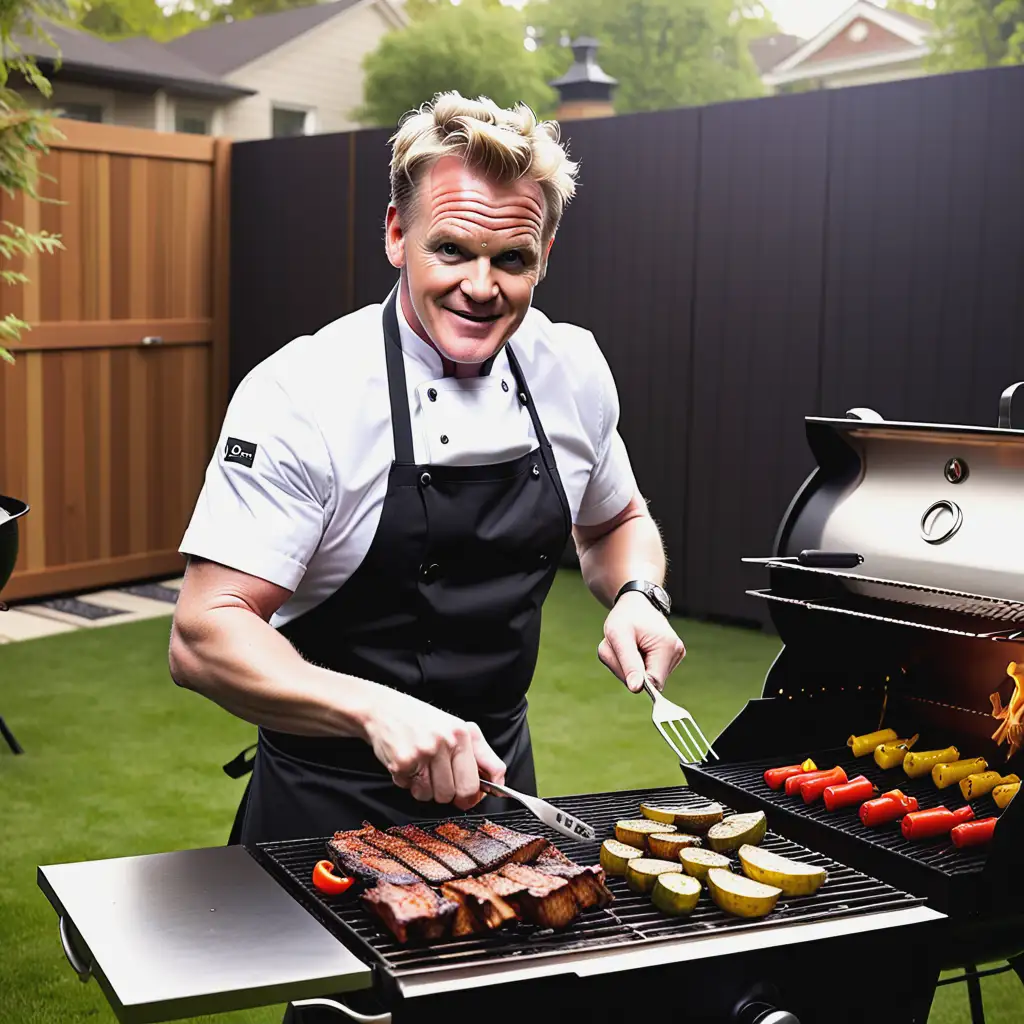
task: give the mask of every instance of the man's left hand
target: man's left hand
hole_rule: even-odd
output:
[[[658,690],[662,690],[668,677],[685,655],[685,646],[668,621],[641,593],[627,593],[618,600],[605,620],[604,637],[598,648],[599,659],[634,693],[642,690],[645,675]]]

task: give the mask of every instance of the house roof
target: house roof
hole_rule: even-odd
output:
[[[927,55],[929,38],[935,30],[933,24],[925,20],[884,9],[867,0],[857,0],[847,10],[821,31],[772,68],[763,78],[767,85],[775,85],[811,77],[821,77],[836,72],[844,72],[888,64],[917,60]],[[848,53],[837,59],[826,59],[817,55],[841,36],[856,21],[869,22],[883,30],[883,36],[890,42],[895,41],[895,46],[887,44],[883,50],[868,44],[861,53]],[[814,67],[803,67],[813,61]]]
[[[250,90],[228,84],[177,55],[169,52],[160,44],[145,38],[109,42],[87,32],[49,23],[45,27],[58,49],[61,65],[58,73],[75,80],[144,90],[168,87],[189,95],[216,98],[231,98],[250,94]],[[34,38],[18,39],[23,51],[34,56],[40,64],[51,68],[58,55],[50,45]]]
[[[805,41],[799,37],[782,33],[777,33],[757,38],[750,41],[748,48],[760,74],[766,73],[797,50]]]
[[[352,7],[361,0],[329,0],[325,2],[230,22],[223,22],[193,31],[163,45],[172,53],[214,76],[223,76],[270,52]]]

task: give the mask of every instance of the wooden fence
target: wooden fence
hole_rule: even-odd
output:
[[[66,251],[30,258],[22,268],[31,283],[0,290],[1,307],[33,325],[15,346],[16,365],[0,367],[0,491],[27,501],[32,509],[22,521],[20,556],[3,598],[14,599],[94,587],[178,571],[184,565],[176,550],[197,496],[227,398],[228,227],[231,144],[225,140],[65,121],[57,123],[65,137],[41,163],[41,170],[55,179],[40,190],[55,202],[1,199],[0,219],[60,234]]]

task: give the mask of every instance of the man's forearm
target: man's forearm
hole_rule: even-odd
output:
[[[582,575],[592,593],[607,607],[611,607],[622,584],[634,579],[643,579],[663,585],[666,569],[666,562],[663,544],[657,525],[644,508],[634,511],[601,537],[594,540],[581,540],[578,545]]]
[[[266,728],[300,735],[365,737],[365,727],[377,684],[317,667],[303,660],[290,643],[265,621],[245,607],[226,606],[210,610],[200,618],[176,620],[172,632],[170,650],[171,674],[177,684],[202,694],[243,720]]]

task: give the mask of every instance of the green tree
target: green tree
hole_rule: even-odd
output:
[[[460,6],[440,6],[437,11],[385,36],[376,50],[364,58],[364,103],[354,116],[364,124],[394,126],[404,113],[430,99],[437,91],[456,90],[468,97],[487,96],[504,107],[524,101],[543,117],[553,111],[556,95],[545,83],[545,63],[524,47],[524,23],[521,15],[512,9],[474,0],[464,0]]]
[[[940,72],[966,70],[1024,63],[1024,0],[934,0],[934,8],[919,13],[936,23],[937,33],[932,42],[932,51],[927,62],[929,69]]]
[[[613,100],[618,113],[695,105],[761,95],[764,90],[747,45],[751,37],[772,32],[775,26],[758,4],[741,4],[730,0],[549,0],[527,6],[527,19],[538,30],[549,69],[558,75],[571,64],[571,53],[559,43],[580,35],[595,36],[602,45],[597,57],[603,70],[619,81]]]
[[[56,134],[51,115],[34,108],[11,84],[27,83],[47,98],[52,94],[50,83],[39,70],[33,57],[23,52],[18,40],[35,39],[56,47],[43,26],[46,19],[65,20],[71,12],[56,0],[4,0],[0,7],[0,187],[12,198],[20,194],[38,200],[38,157],[48,152],[48,144]],[[24,273],[7,265],[13,261],[62,247],[59,237],[44,231],[30,233],[22,226],[5,221],[0,226],[0,282],[10,285],[26,284],[29,280]],[[0,358],[13,363],[12,354],[1,344],[16,341],[30,325],[9,312],[0,321]]]

